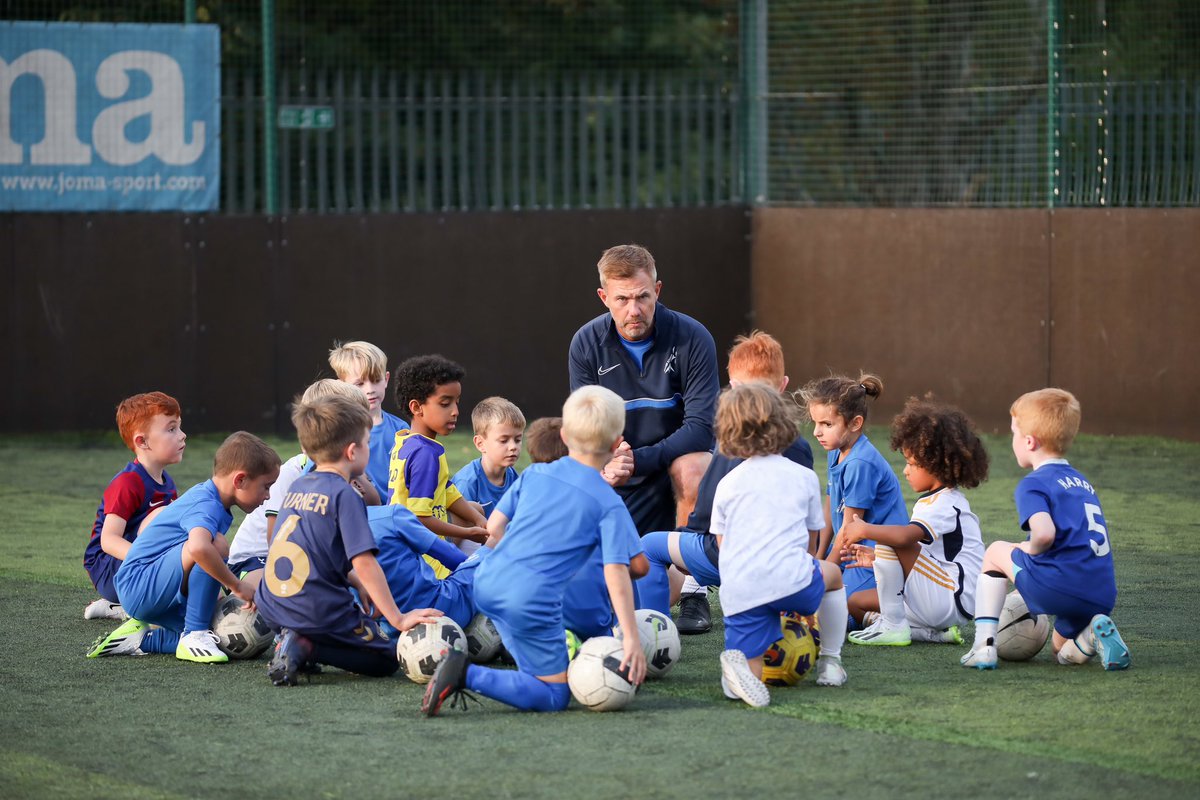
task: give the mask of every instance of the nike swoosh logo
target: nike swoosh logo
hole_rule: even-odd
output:
[[[149,504],[149,508],[152,509],[166,504],[168,502],[165,500],[160,500],[162,501],[152,502]]]
[[[620,366],[620,364],[607,367],[598,368],[597,373],[602,376],[615,369]]]

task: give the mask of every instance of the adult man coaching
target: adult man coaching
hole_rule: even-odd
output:
[[[622,497],[640,534],[682,527],[696,502],[697,487],[710,458],[716,402],[720,389],[715,347],[711,334],[694,319],[665,307],[658,301],[661,289],[653,256],[643,247],[630,244],[606,249],[598,263],[600,287],[596,292],[608,311],[581,327],[572,338],[569,354],[570,390],[595,383],[613,391],[625,400],[626,418],[623,443],[605,469],[603,475]],[[706,592],[689,578],[681,596],[678,626],[681,633],[704,633],[712,626]]]

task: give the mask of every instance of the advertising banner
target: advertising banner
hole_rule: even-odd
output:
[[[219,204],[220,125],[219,30],[216,25],[172,25],[0,22],[0,211],[213,211]]]

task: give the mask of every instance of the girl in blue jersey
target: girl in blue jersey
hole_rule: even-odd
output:
[[[840,376],[831,376],[810,382],[799,391],[814,426],[814,436],[828,454],[828,482],[825,504],[825,525],[821,532],[816,550],[818,557],[838,563],[842,544],[840,530],[856,516],[869,523],[883,525],[903,525],[909,522],[899,481],[889,465],[865,434],[869,400],[880,396],[883,388],[882,380],[873,374],[862,374],[856,379]],[[844,578],[847,595],[876,588],[874,571],[858,566],[846,567]],[[861,541],[861,546],[874,547],[874,541]]]
[[[1016,487],[1015,500],[1022,529],[1030,532],[1026,541],[1019,543],[996,541],[986,551],[977,587],[975,637],[972,649],[960,659],[963,666],[994,670],[998,663],[994,640],[1010,579],[1032,613],[1054,615],[1053,648],[1060,664],[1082,664],[1098,654],[1104,670],[1122,670],[1131,665],[1130,653],[1110,617],[1117,595],[1111,547],[1104,515],[1095,488],[1063,458],[1079,429],[1081,410],[1077,399],[1065,390],[1050,388],[1024,394],[1010,406],[1013,452],[1020,467],[1031,470]]]

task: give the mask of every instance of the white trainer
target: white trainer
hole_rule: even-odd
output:
[[[228,661],[228,655],[219,648],[218,639],[214,632],[210,630],[196,630],[188,633],[181,638],[176,648],[176,659],[201,663],[224,663]]]
[[[847,637],[852,643],[863,645],[888,646],[909,646],[912,641],[912,633],[910,627],[906,621],[898,625],[891,625],[881,617],[873,624],[862,630],[850,632]]]
[[[721,675],[721,685],[724,696],[728,699],[733,700],[740,700],[741,698],[734,692],[724,674]]]
[[[121,605],[110,601],[103,598],[99,598],[85,607],[83,616],[85,620],[100,619],[109,619],[121,621],[128,619],[128,615],[124,611]]]
[[[982,670],[995,670],[998,666],[997,648],[991,644],[984,644],[973,648],[961,657],[960,662],[964,667],[976,668]]]
[[[765,684],[752,673],[744,653],[738,650],[724,650],[720,657],[724,684],[738,697],[752,707],[766,707],[770,701],[770,693]]]
[[[135,619],[129,619],[109,634],[98,637],[87,654],[88,658],[124,655],[140,655],[144,654],[140,646],[149,629],[145,623]]]
[[[847,679],[847,674],[842,664],[840,656],[828,655],[820,655],[817,662],[817,686],[841,686],[845,684]]]

